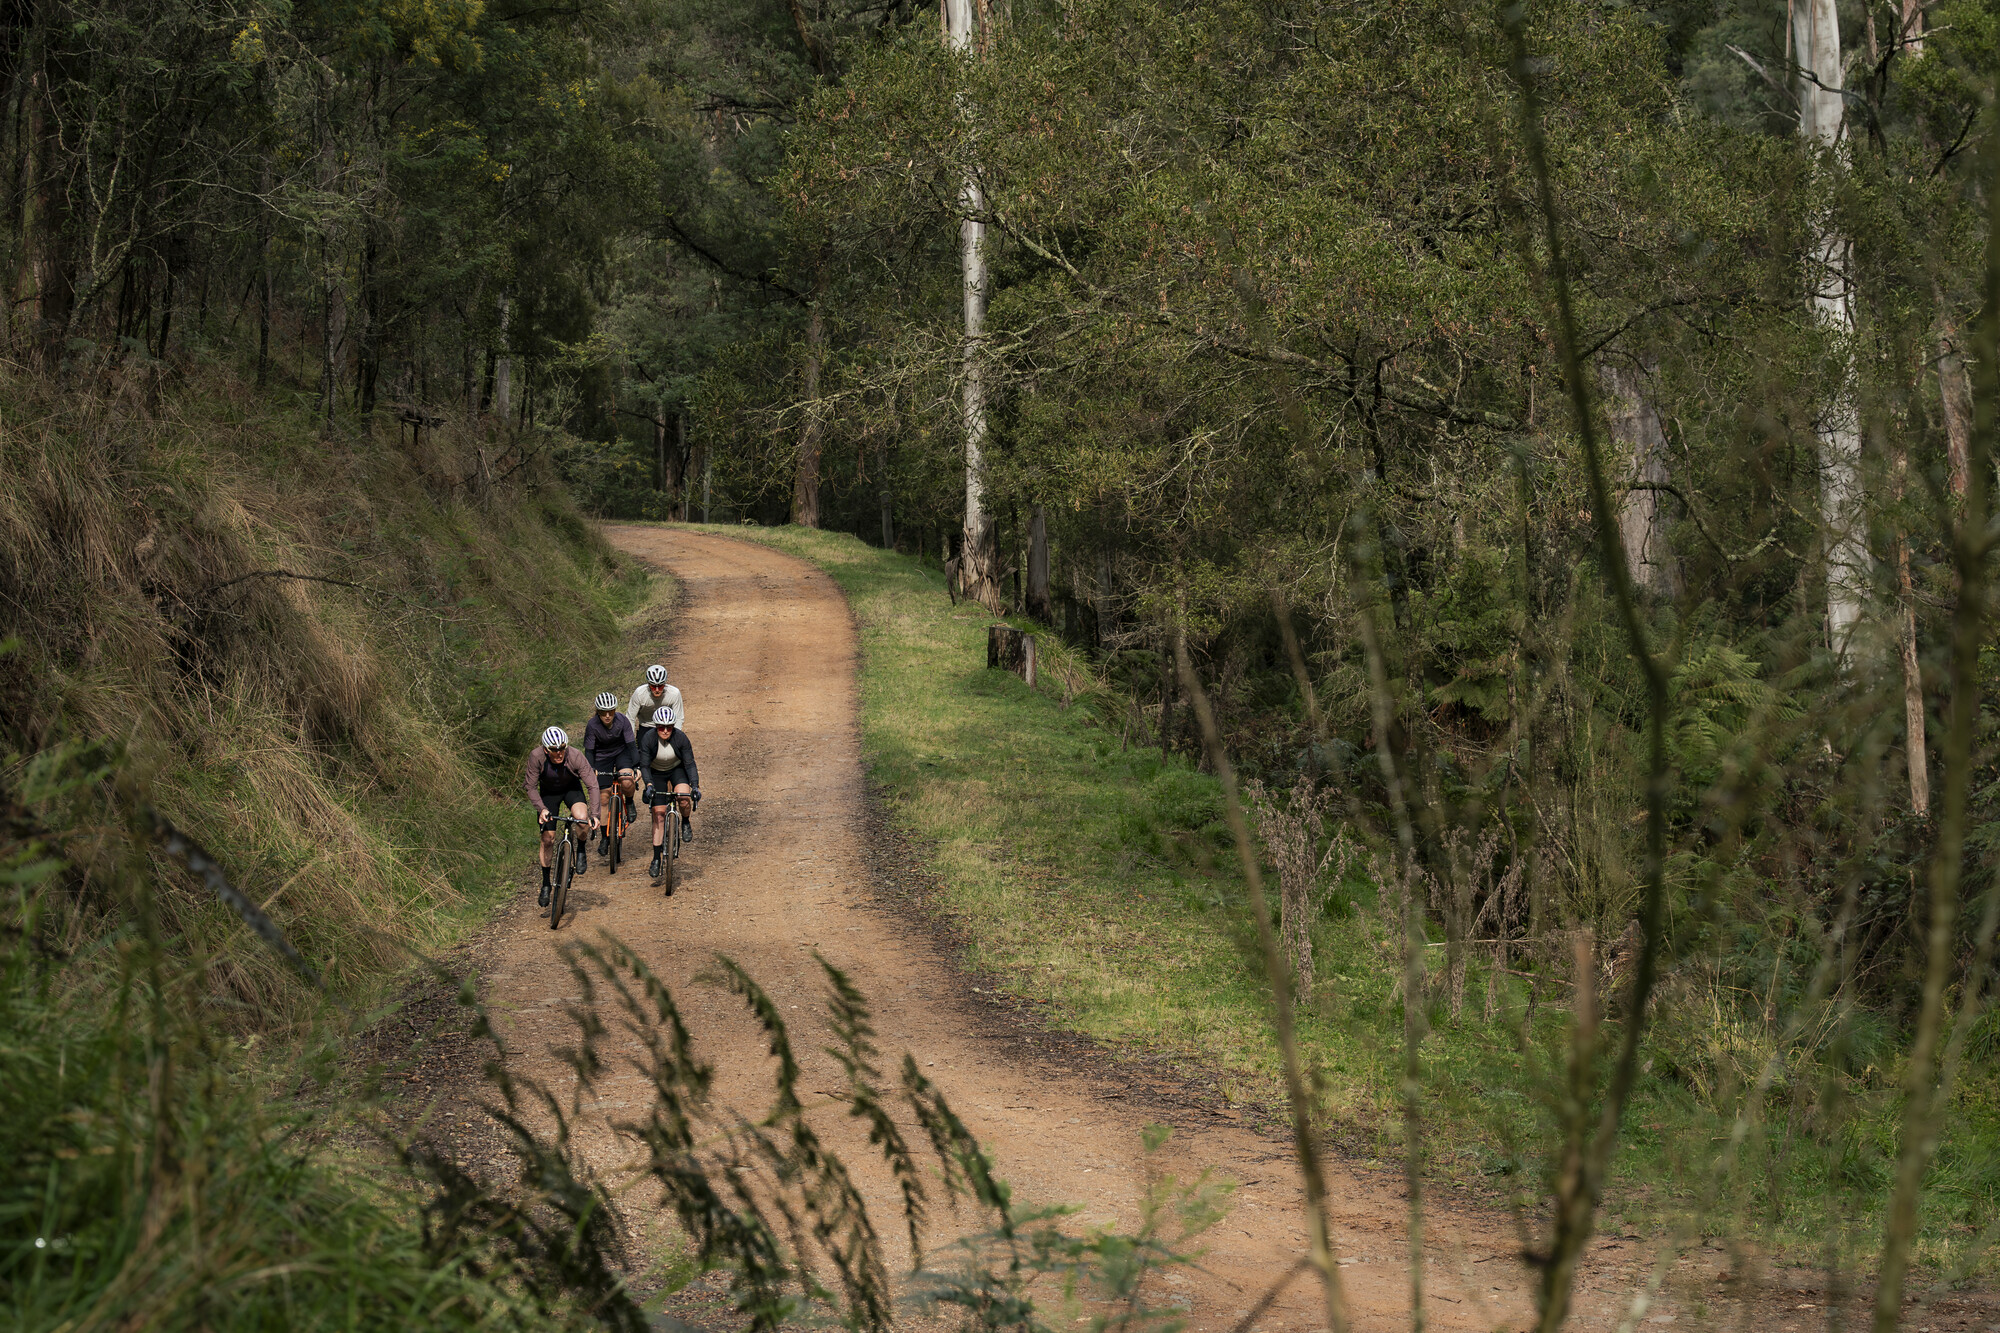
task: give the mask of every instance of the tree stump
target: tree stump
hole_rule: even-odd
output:
[[[1036,671],[1036,643],[1035,636],[997,622],[989,627],[988,662],[989,669],[1005,669],[1019,676],[1030,686],[1034,686]]]

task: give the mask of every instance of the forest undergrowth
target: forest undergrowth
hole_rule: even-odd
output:
[[[526,442],[449,426],[412,443],[389,422],[322,433],[310,412],[214,367],[180,370],[135,359],[77,364],[64,385],[7,371],[0,387],[0,610],[7,899],[0,926],[0,1151],[12,1165],[0,1194],[0,1281],[13,1326],[355,1327],[396,1317],[470,1326],[535,1307],[431,1248],[412,1198],[380,1171],[328,1156],[329,1137],[355,1121],[343,1034],[381,1002],[393,978],[473,928],[517,877],[531,843],[511,795],[519,755],[617,633],[617,614],[643,594],[646,579],[601,544]],[[520,468],[502,482],[491,463],[511,453]]]
[[[1192,758],[1154,749],[1135,703],[1098,664],[1024,617],[1013,624],[1042,634],[1037,688],[986,666],[987,613],[949,600],[940,568],[833,532],[720,525],[699,529],[756,540],[813,561],[837,579],[854,608],[864,649],[861,689],[866,760],[905,829],[927,848],[940,885],[931,907],[968,937],[967,964],[1054,1006],[1067,1024],[1121,1052],[1163,1054],[1235,1103],[1282,1119],[1285,1096],[1269,981],[1224,817],[1221,783]],[[1850,1004],[1819,1019],[1846,1032],[1835,1051],[1797,1013],[1813,959],[1806,942],[1764,956],[1766,988],[1748,995],[1736,983],[1743,940],[1732,936],[1687,950],[1664,973],[1614,1165],[1603,1227],[1721,1240],[1780,1262],[1867,1268],[1880,1235],[1903,1109],[1896,1014]],[[1442,922],[1426,921],[1421,1146],[1427,1180],[1456,1197],[1536,1210],[1561,1147],[1560,1096],[1577,1008],[1577,937],[1567,929],[1518,940],[1506,965],[1473,950],[1455,975]],[[1336,854],[1320,866],[1309,929],[1315,985],[1299,1004],[1299,1047],[1312,1079],[1316,1129],[1358,1166],[1400,1170],[1405,1152],[1402,914],[1392,857],[1335,803],[1313,845]],[[1926,1188],[1918,1253],[1932,1274],[1990,1277],[1983,1225],[2000,1193],[2000,1069],[1982,1057],[1966,1061]],[[1631,941],[1589,952],[1587,987],[1617,1025],[1616,988],[1629,975]],[[1294,776],[1279,772],[1261,783],[1266,870],[1275,885],[1270,818],[1283,822]],[[1976,1051],[1992,1041],[1985,1023],[1968,1038]],[[1467,863],[1494,850],[1460,848]]]

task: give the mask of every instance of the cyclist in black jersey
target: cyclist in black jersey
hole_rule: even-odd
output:
[[[666,824],[670,806],[677,806],[682,823],[684,841],[692,841],[691,815],[700,798],[698,773],[691,745],[685,733],[679,730],[666,710],[661,710],[640,740],[640,768],[647,784],[646,801],[653,814],[653,855],[650,872],[655,878],[661,873]]]
[[[596,774],[570,746],[565,731],[552,725],[543,732],[541,743],[530,752],[524,770],[524,788],[537,812],[541,829],[540,864],[542,875],[538,904],[546,909],[550,903],[550,861],[556,833],[555,812],[567,808],[573,818],[589,821],[589,827],[594,828],[600,798]],[[578,843],[576,870],[579,875],[587,869],[587,837]]]

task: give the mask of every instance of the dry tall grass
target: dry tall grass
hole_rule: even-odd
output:
[[[392,426],[325,440],[304,412],[286,412],[220,375],[162,385],[112,367],[65,386],[0,374],[0,635],[15,642],[0,664],[0,725],[17,764],[61,739],[103,742],[127,797],[142,791],[169,817],[232,861],[237,876],[338,986],[399,962],[405,947],[439,944],[507,825],[492,792],[564,690],[614,638],[613,594],[621,566],[578,518],[544,463],[533,459],[503,484],[474,485],[482,440],[463,430],[427,433],[421,453],[405,445]],[[281,1018],[296,994],[281,966],[258,949],[229,948],[213,964],[219,998]],[[71,831],[84,873],[68,935],[81,940],[90,925],[90,879],[125,854],[115,797],[77,809]],[[233,920],[190,881],[161,902],[164,929],[201,949],[228,939]]]

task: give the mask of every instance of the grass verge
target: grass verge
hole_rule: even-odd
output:
[[[942,887],[933,907],[968,940],[966,963],[1022,995],[1054,1004],[1069,1026],[1116,1049],[1163,1055],[1234,1102],[1270,1113],[1284,1100],[1262,962],[1224,827],[1218,783],[1181,760],[1126,746],[1112,715],[1075,702],[1080,674],[1058,644],[1041,690],[985,666],[986,613],[948,601],[939,569],[841,535],[798,528],[695,527],[757,542],[809,559],[837,580],[853,607],[863,652],[860,689],[866,762],[903,828],[928,850]],[[1801,1261],[1867,1263],[1880,1232],[1899,1113],[1892,1065],[1842,1076],[1839,1108],[1817,1105],[1810,1081],[1780,1079],[1727,1160],[1746,1089],[1725,1076],[1706,1088],[1655,1072],[1650,1058],[1624,1126],[1605,1226],[1733,1239]],[[1467,1197],[1539,1204],[1546,1165],[1558,1147],[1555,1114],[1568,1031],[1567,986],[1546,977],[1537,1001],[1522,977],[1495,978],[1489,1016],[1485,970],[1473,965],[1463,1012],[1452,1017],[1434,988],[1424,1059],[1425,1164],[1434,1186]],[[1321,988],[1299,1019],[1325,1132],[1360,1166],[1387,1166],[1402,1155],[1400,966],[1370,882],[1359,874],[1337,891],[1313,933]],[[1922,1253],[1935,1270],[1976,1267],[2000,1185],[2000,1084],[1989,1067],[1967,1076],[1925,1200]],[[1714,1042],[1719,1034],[1685,993],[1671,992],[1685,1007],[1661,1012],[1665,1042]]]

